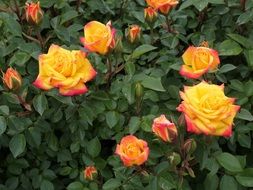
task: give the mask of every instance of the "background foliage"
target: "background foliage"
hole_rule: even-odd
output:
[[[172,146],[156,140],[151,131],[152,118],[164,113],[177,124],[179,114],[176,109],[180,102],[179,91],[183,86],[192,83],[179,75],[178,71],[182,63],[181,55],[189,45],[198,45],[204,40],[208,41],[211,47],[218,50],[221,60],[219,71],[214,74],[216,84],[225,83],[226,95],[237,98],[237,104],[241,105],[241,110],[236,119],[233,136],[229,138],[212,138],[200,135],[185,134],[185,130],[181,130],[181,136],[194,138],[197,142],[197,147],[191,167],[196,177],[185,175],[182,189],[209,190],[221,189],[242,190],[253,187],[252,121],[253,87],[252,75],[253,63],[253,1],[225,0],[183,0],[170,14],[176,33],[169,33],[166,29],[164,16],[160,15],[155,25],[154,41],[151,45],[150,29],[144,19],[143,10],[146,6],[145,0],[40,0],[41,6],[44,12],[43,22],[39,29],[42,39],[38,38],[36,33],[24,19],[24,11],[25,1],[0,0],[0,67],[3,72],[10,66],[16,68],[22,75],[23,83],[22,91],[27,103],[31,105],[32,111],[26,110],[14,94],[6,90],[1,82],[0,87],[0,190],[28,190],[32,189],[51,190],[94,190],[98,189],[109,190],[117,189],[132,190],[146,189],[151,190],[164,190],[177,189],[178,176],[174,172],[170,172],[171,167],[168,161]],[[38,54],[47,52],[48,47],[53,43],[72,49],[82,49],[79,39],[83,34],[83,25],[92,20],[96,20],[105,23],[111,20],[119,35],[123,36],[123,54],[110,57],[115,68],[124,68],[117,71],[108,83],[105,78],[108,71],[105,57],[89,53],[89,59],[98,72],[97,77],[88,84],[89,92],[82,96],[64,97],[58,94],[57,90],[42,91],[31,85],[38,73]],[[148,161],[140,174],[132,168],[124,168],[118,157],[114,155],[115,146],[125,134],[134,134],[148,142],[151,151]],[[139,44],[129,44],[124,37],[125,31],[131,23],[142,26],[142,37]],[[89,165],[96,165],[99,175],[96,181],[88,181],[83,178],[83,169]],[[141,83],[144,88],[144,95],[140,106],[135,97],[135,83]]]

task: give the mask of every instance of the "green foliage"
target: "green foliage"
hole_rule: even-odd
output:
[[[253,188],[253,151],[252,147],[253,95],[253,0],[246,0],[244,5],[238,0],[183,0],[169,13],[170,29],[165,25],[166,19],[160,13],[153,29],[145,22],[143,11],[147,3],[143,0],[41,0],[40,3],[44,13],[43,21],[39,27],[30,26],[25,19],[25,0],[1,0],[0,5],[0,67],[3,72],[9,67],[13,67],[22,75],[23,83],[19,96],[9,90],[0,81],[0,190],[30,190],[34,189],[47,190],[138,190],[142,189],[151,190],[213,190],[217,189],[242,190]],[[179,122],[180,114],[176,109],[180,102],[179,91],[186,85],[191,85],[192,81],[184,79],[178,72],[182,63],[181,55],[191,45],[197,46],[204,41],[208,41],[210,46],[219,52],[221,63],[217,71],[206,76],[216,84],[224,84],[227,96],[236,98],[236,104],[242,106],[234,122],[233,136],[229,138],[187,134]],[[56,89],[43,91],[32,85],[38,74],[38,55],[47,52],[50,45],[54,43],[69,49],[84,50],[78,38],[83,37],[83,26],[94,19],[106,24],[111,19],[113,27],[117,29],[117,36],[122,36],[123,52],[109,56],[114,73],[110,73],[106,57],[91,53],[87,56],[97,72],[96,78],[87,84],[89,91],[84,95],[69,97],[61,96]],[[187,155],[180,164],[174,166],[168,161],[174,145],[164,143],[156,139],[151,130],[153,119],[164,113],[177,125],[181,139],[194,138],[197,143],[197,150],[191,155]],[[148,161],[137,169],[124,167],[118,156],[114,152],[122,137],[131,133],[148,142],[150,153]],[[123,34],[130,24],[136,24],[142,27],[141,41],[131,45]],[[84,179],[83,169],[91,165],[98,169],[98,177],[92,181]],[[135,92],[137,82],[143,86],[143,96],[137,97]],[[175,174],[175,170],[186,164],[186,158],[189,162],[187,170]]]

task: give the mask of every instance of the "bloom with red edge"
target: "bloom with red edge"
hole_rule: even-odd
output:
[[[176,127],[175,124],[170,122],[165,116],[166,115],[162,115],[159,117],[154,119],[152,127],[152,131],[159,137],[164,141],[166,142],[170,142],[174,141],[177,137],[178,136],[178,132]]]
[[[192,78],[195,79],[200,77],[207,72],[216,70],[220,62],[219,56],[217,51],[214,50],[207,47],[198,47],[190,46],[185,52],[182,57],[184,62],[180,70],[180,74],[188,78]]]
[[[84,38],[81,38],[81,42],[83,43],[85,48],[91,52],[95,52],[103,55],[107,54],[109,51],[115,47],[115,29],[111,27],[111,22],[109,22],[105,25],[97,21],[92,21],[90,22],[84,26]]]
[[[128,40],[132,43],[133,43],[137,42],[140,38],[141,29],[140,26],[136,25],[131,25],[129,29],[128,28],[127,36]]]
[[[152,24],[153,23],[157,20],[157,12],[151,7],[147,7],[149,8],[145,8],[144,11],[144,17],[146,21],[147,22]]]
[[[151,7],[152,7],[156,10],[159,10],[162,14],[167,15],[169,13],[170,9],[174,7],[179,3],[178,0],[146,0],[147,4]]]
[[[57,45],[52,44],[49,49],[47,54],[43,54],[39,56],[39,74],[37,78],[33,84],[37,87],[45,90],[49,90],[53,88],[59,88],[59,93],[66,96],[71,96],[75,95],[84,94],[88,89],[84,84],[94,78],[96,74],[96,72],[92,66],[87,58],[85,53],[79,50],[74,50],[70,51],[63,48]]]
[[[8,68],[6,72],[6,73],[3,74],[3,81],[7,88],[10,90],[16,91],[17,90],[21,87],[22,83],[22,78],[20,74],[15,70],[12,68]]]
[[[97,169],[93,166],[87,166],[84,171],[84,178],[87,180],[93,180],[94,178],[97,174]]]
[[[180,92],[180,95],[183,101],[181,103],[178,107],[177,110],[183,113],[185,117],[188,132],[192,132],[198,134],[202,133],[206,135],[223,136],[228,137],[232,135],[232,130],[233,120],[240,107],[234,104],[235,99],[225,96],[224,91],[224,85],[219,86],[214,84],[209,84],[203,80],[202,82],[196,85],[191,87],[187,86],[184,87],[184,92]]]
[[[119,155],[125,166],[129,167],[135,165],[140,165],[144,163],[148,158],[149,154],[149,148],[147,142],[136,137],[132,135],[128,135],[128,136],[123,137],[120,143],[120,144],[117,145],[115,153],[118,155]]]
[[[31,24],[35,24],[35,25],[39,24],[42,20],[43,16],[43,12],[41,8],[40,7],[40,2],[35,3],[31,2],[33,3],[26,3],[25,12],[26,20]]]

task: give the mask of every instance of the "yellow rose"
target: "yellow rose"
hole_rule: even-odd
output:
[[[187,127],[187,131],[192,132],[198,134],[202,133],[206,135],[224,136],[228,137],[232,135],[232,128],[233,120],[236,114],[240,107],[233,104],[236,99],[225,96],[224,91],[224,85],[219,86],[213,84],[209,84],[205,82],[202,82],[197,85],[190,87],[185,87],[184,92],[180,92],[180,95],[183,100],[177,109],[181,112],[183,112],[185,117]]]
[[[178,0],[146,0],[146,1],[148,5],[156,10],[158,10],[163,14],[167,15],[171,8],[172,8],[178,4],[179,3]]]
[[[218,57],[218,52],[214,50],[207,47],[198,47],[190,46],[185,52],[182,57],[185,64],[181,67],[180,74],[188,78],[194,78],[194,79],[198,78],[210,70],[212,71],[215,70],[220,62],[219,55]]]
[[[114,40],[115,34],[115,29],[112,28],[111,23],[112,22],[109,22],[105,25],[99,22],[95,21],[92,21],[90,22],[84,26],[84,38],[81,38],[81,42],[84,44],[85,48],[92,52],[96,52],[100,54],[105,55],[110,49],[114,48],[115,44],[115,38]]]
[[[88,82],[95,77],[96,73],[89,61],[85,55],[82,51],[76,50],[71,51],[64,49],[57,45],[52,44],[49,49],[47,54],[43,54],[39,56],[39,74],[36,80],[33,84],[37,87],[42,89],[47,90],[54,88],[59,88],[60,94],[68,96],[76,95],[85,93],[88,90],[84,83]]]

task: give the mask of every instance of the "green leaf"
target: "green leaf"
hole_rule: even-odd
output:
[[[128,125],[129,127],[129,133],[132,134],[133,134],[139,129],[140,125],[141,122],[139,117],[134,117],[136,116],[132,117],[131,117]]]
[[[220,190],[237,190],[238,188],[238,184],[234,178],[231,176],[225,175],[221,178],[220,185]]]
[[[2,135],[6,130],[7,126],[5,118],[2,116],[0,116],[0,135]]]
[[[246,23],[252,20],[253,16],[253,12],[252,11],[248,11],[246,12],[245,12],[239,16],[236,22],[238,25],[241,25]]]
[[[134,63],[130,62],[128,62],[124,65],[126,66],[124,67],[126,72],[128,73],[126,74],[130,74],[128,75],[133,76],[135,72],[135,67]]]
[[[142,81],[141,82],[144,87],[147,88],[157,91],[163,91],[161,92],[165,91],[165,90],[161,82],[161,78],[157,78],[151,77],[146,75]]]
[[[223,65],[219,70],[220,75],[222,73],[226,73],[233,70],[237,68],[238,67],[233,66],[235,65],[230,64],[227,64]]]
[[[15,36],[17,36],[21,37],[22,35],[22,30],[20,24],[16,21],[14,16],[12,14],[12,16],[6,13],[2,12],[1,14],[0,12],[0,19],[2,18],[9,32]]]
[[[242,36],[238,34],[227,34],[227,36],[231,38],[233,40],[237,42],[244,47],[248,49],[252,49],[253,47],[253,42],[252,44],[251,40],[248,39],[243,36]]]
[[[229,56],[238,55],[242,52],[242,48],[241,47],[237,42],[230,40],[226,40],[221,43],[220,43],[218,47],[218,51],[220,56]]]
[[[0,114],[3,115],[9,115],[9,107],[5,105],[1,105],[0,108]]]
[[[113,111],[110,111],[106,113],[106,122],[110,128],[112,128],[118,123],[119,119],[119,114],[117,112]]]
[[[71,11],[68,11],[65,13],[61,15],[61,22],[60,23],[61,25],[66,22],[78,16],[78,12],[73,10],[69,10]]]
[[[218,189],[219,179],[215,173],[215,175],[211,175],[209,173],[205,179],[204,184],[205,189],[208,190],[206,189],[211,190],[216,190]]]
[[[181,7],[180,5],[179,11],[180,11],[194,4],[194,0],[189,0],[182,2]]]
[[[244,52],[243,53],[246,59],[248,65],[252,70],[253,68],[253,50],[244,50]]]
[[[22,51],[17,51],[19,52],[16,52],[13,56],[10,61],[10,66],[13,66],[14,64],[18,66],[23,67],[27,61],[31,58],[31,55],[27,53]]]
[[[135,59],[146,53],[151,51],[155,49],[156,49],[158,48],[151,45],[145,44],[142,45],[136,48],[133,52],[131,56],[131,58]]]
[[[248,121],[253,121],[253,115],[247,110],[243,108],[241,108],[239,113],[237,113],[236,118],[237,118]]]
[[[88,152],[93,158],[98,156],[101,150],[101,145],[99,139],[96,137],[90,141],[87,145],[87,150]]]
[[[44,179],[41,184],[40,186],[40,190],[54,190],[54,184],[53,186],[52,182],[49,181]]]
[[[201,11],[206,8],[208,4],[208,0],[194,0],[194,6],[199,10],[197,11]]]
[[[239,161],[236,157],[229,153],[224,152],[224,153],[219,154],[216,158],[219,164],[227,170],[231,172],[238,173],[236,172],[241,172],[243,169]]]
[[[79,182],[74,182],[70,183],[67,187],[67,190],[83,190],[83,184]]]
[[[26,145],[26,140],[24,135],[22,134],[18,134],[14,136],[13,136],[9,143],[9,146],[10,150],[15,158],[20,155],[20,154],[24,152]]]
[[[48,105],[47,99],[44,94],[40,94],[40,95],[35,96],[33,100],[33,105],[36,111],[41,115],[43,115],[44,111],[47,109],[47,105]]]
[[[103,190],[113,190],[117,188],[121,185],[121,183],[119,179],[111,178],[113,179],[110,179],[104,183],[103,188]]]
[[[236,180],[242,185],[246,187],[253,187],[253,168],[248,168],[242,171],[242,172],[235,176]]]

